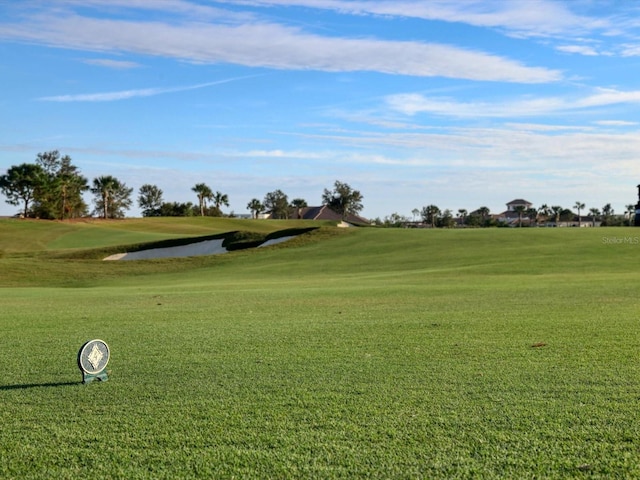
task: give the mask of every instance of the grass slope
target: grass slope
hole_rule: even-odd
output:
[[[202,217],[159,217],[121,220],[84,219],[71,222],[64,222],[6,219],[0,219],[0,253],[30,252],[40,250],[82,249],[131,244],[168,239],[220,234],[236,230],[245,230],[265,234],[295,226],[300,227],[309,227],[329,224],[324,222],[298,221],[265,221]]]
[[[640,246],[634,229],[544,229],[425,231],[321,228],[292,241],[264,249],[236,251],[222,256],[124,263],[64,258],[61,251],[9,253],[0,259],[2,312],[0,319],[0,478],[76,478],[82,474],[103,478],[628,478],[640,477],[639,336],[636,262]],[[112,348],[111,379],[105,384],[80,385],[75,359],[78,348],[89,338],[103,338]],[[26,273],[5,268],[20,263],[33,271],[28,285]],[[149,234],[170,234],[170,227],[152,225]],[[145,235],[142,223],[134,229]]]

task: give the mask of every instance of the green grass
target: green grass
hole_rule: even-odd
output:
[[[0,426],[0,478],[335,478],[636,478],[640,476],[640,386],[637,269],[640,245],[633,244],[636,229],[518,229],[447,231],[320,228],[289,242],[264,249],[238,251],[219,256],[112,263],[78,257],[73,233],[67,233],[61,248],[51,247],[67,224],[11,224],[11,238],[22,228],[32,229],[33,252],[20,247],[0,232],[6,254],[0,260]],[[86,249],[111,248],[121,231],[137,232],[135,243],[173,237],[211,235],[240,229],[233,223],[200,231],[200,222],[175,224],[165,219],[145,228],[143,221],[125,221],[110,235],[84,232],[104,225],[84,225],[77,233],[91,239]],[[109,382],[81,385],[75,361],[79,346],[92,337],[106,340],[112,351]],[[260,221],[251,231],[265,235],[289,227]]]
[[[139,219],[119,220],[84,219],[72,222],[46,222],[30,220],[0,219],[0,254],[45,250],[81,249],[132,244],[170,239],[220,234],[235,230],[248,230],[265,235],[282,229],[291,228],[292,224],[301,228],[329,224],[306,221],[265,221],[202,217],[160,217]]]

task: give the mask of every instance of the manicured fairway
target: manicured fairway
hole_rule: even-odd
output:
[[[239,251],[216,257],[130,262],[106,262],[78,255],[75,234],[91,238],[90,249],[119,243],[100,224],[77,227],[43,223],[66,233],[29,233],[34,251],[11,245],[22,226],[0,224],[0,354],[0,478],[640,478],[640,314],[637,229],[394,230],[321,228],[296,240],[264,249]],[[110,381],[83,385],[75,362],[78,348],[90,338],[101,338],[111,346]],[[172,235],[171,222],[144,230],[143,222],[131,220],[136,242],[179,236],[219,233],[215,225],[180,225]],[[102,241],[86,229],[103,228]],[[226,231],[243,229],[239,223],[224,225]]]

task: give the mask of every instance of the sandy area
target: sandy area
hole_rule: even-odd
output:
[[[217,239],[179,246],[144,250],[139,251],[116,254],[102,259],[106,261],[121,260],[138,260],[162,258],[170,258],[211,255],[227,253],[227,249],[222,246],[223,239]],[[263,247],[283,242],[295,237],[289,236],[275,239],[269,240],[259,245],[258,247]]]
[[[268,240],[258,246],[258,248],[263,247],[264,247],[280,243],[288,240],[295,237],[291,236],[284,236],[286,237],[282,237],[275,239]]]

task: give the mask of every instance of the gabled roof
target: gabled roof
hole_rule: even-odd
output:
[[[343,220],[342,216],[325,205],[321,206],[307,207],[300,208],[300,218],[308,220],[319,220],[340,221],[344,220],[349,223],[358,224],[365,224],[370,223],[365,219],[353,214],[348,214]],[[294,214],[289,218],[298,218],[296,209],[294,209]]]
[[[314,220],[342,220],[341,216],[326,206],[316,206],[312,207],[307,207],[303,208],[301,212],[301,216],[303,219]]]

